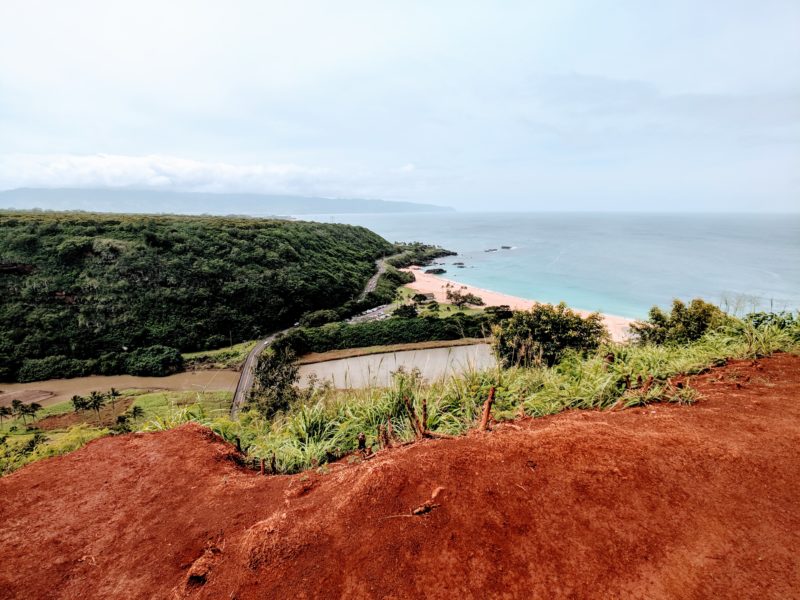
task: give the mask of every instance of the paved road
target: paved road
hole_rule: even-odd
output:
[[[239,381],[236,388],[234,395],[230,413],[231,418],[236,419],[242,407],[247,402],[249,395],[254,383],[254,370],[257,365],[258,359],[261,354],[277,336],[287,332],[294,328],[289,328],[272,334],[266,338],[258,342],[248,355],[242,369]],[[361,300],[370,292],[375,290],[379,277],[386,271],[386,263],[385,259],[379,259],[374,262],[378,270],[370,279],[367,283],[360,297]]]
[[[378,280],[382,274],[386,271],[386,259],[379,259],[375,261],[377,272],[370,278],[360,296],[358,300],[363,300],[369,292],[373,292],[376,288]]]
[[[278,335],[289,331],[293,328],[289,328],[284,330],[277,332],[258,342],[248,355],[242,368],[241,374],[234,395],[230,413],[231,419],[236,419],[243,405],[247,402],[249,394],[254,382],[254,371],[260,355]]]

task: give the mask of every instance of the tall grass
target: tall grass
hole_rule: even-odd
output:
[[[619,408],[655,402],[692,402],[696,396],[695,390],[670,386],[668,379],[679,374],[694,374],[731,359],[765,356],[779,350],[796,352],[800,347],[792,332],[774,327],[759,328],[744,323],[729,331],[710,333],[697,342],[681,346],[630,345],[612,344],[587,357],[572,352],[554,367],[469,370],[461,376],[425,385],[418,373],[399,372],[389,386],[345,391],[322,387],[312,389],[291,409],[268,422],[249,412],[238,425],[218,420],[209,424],[227,439],[237,437],[252,456],[274,460],[278,472],[295,472],[322,464],[356,450],[359,432],[366,435],[368,445],[377,447],[380,428],[391,424],[396,441],[413,440],[414,432],[404,398],[408,398],[416,414],[421,416],[423,398],[427,407],[427,428],[434,433],[458,435],[475,426],[483,403],[492,387],[496,388],[494,417],[501,421],[523,415],[539,417],[571,409],[600,409]]]
[[[677,374],[695,374],[730,359],[763,357],[777,351],[800,352],[800,332],[796,327],[756,326],[743,321],[723,332],[713,332],[688,345],[644,345],[610,344],[589,355],[567,354],[555,367],[545,367],[477,370],[471,367],[463,375],[427,384],[417,372],[398,372],[388,386],[345,391],[333,389],[331,385],[312,385],[293,406],[268,421],[252,410],[242,414],[237,422],[221,416],[216,403],[169,404],[154,395],[136,401],[146,405],[149,418],[138,427],[148,430],[168,429],[193,420],[205,424],[229,441],[239,443],[253,458],[265,458],[280,473],[290,473],[321,465],[355,451],[360,433],[364,433],[367,445],[378,447],[380,430],[390,426],[396,443],[411,440],[415,437],[409,405],[416,416],[423,415],[423,401],[427,410],[426,429],[438,434],[459,435],[476,426],[482,406],[492,386],[496,389],[493,417],[499,421],[523,415],[540,417],[571,409],[598,409],[620,408],[654,402],[691,402],[697,394],[692,389],[672,387],[667,381]],[[72,446],[72,442],[51,449],[46,446],[24,449],[22,440],[11,449],[10,441],[0,444],[0,458],[5,451],[6,472],[37,458]],[[81,445],[88,437],[85,431],[74,432]]]

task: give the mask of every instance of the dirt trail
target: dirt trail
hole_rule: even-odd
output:
[[[101,439],[70,455],[30,465],[0,481],[0,597],[11,598],[426,598],[800,598],[800,357],[779,355],[769,359],[736,363],[694,379],[703,399],[693,406],[659,406],[616,412],[576,412],[497,426],[492,433],[422,443],[386,451],[359,465],[332,465],[327,472],[264,478],[238,466],[236,451],[194,424],[172,431]]]

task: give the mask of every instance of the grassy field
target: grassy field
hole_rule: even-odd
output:
[[[232,398],[231,392],[214,391],[210,392],[180,391],[168,391],[150,392],[139,390],[122,390],[116,404],[116,409],[113,413],[112,417],[125,412],[129,413],[135,405],[144,410],[144,415],[139,420],[140,425],[151,419],[164,418],[178,410],[185,409],[195,410],[209,418],[218,418],[228,414]],[[47,437],[53,437],[65,432],[74,424],[85,424],[90,427],[96,427],[98,423],[94,412],[86,410],[75,413],[71,401],[63,401],[45,408],[38,412],[34,421],[28,418],[27,422],[17,418],[6,418],[0,428],[0,436],[5,435],[28,439],[37,431],[36,424],[49,417],[63,415],[74,415],[74,422],[62,429],[48,430]],[[105,421],[113,406],[109,402],[102,414]],[[113,426],[113,417],[107,424]],[[128,405],[128,409],[124,410],[123,405]]]
[[[446,317],[459,312],[469,315],[478,314],[483,312],[483,308],[469,306],[461,308],[449,303],[439,303],[439,311],[431,311],[426,305],[422,305],[419,311],[420,316],[433,316]],[[397,292],[399,301],[395,303],[395,307],[408,302],[418,292],[406,286],[402,286]]]
[[[141,394],[132,405],[141,407],[144,411],[143,421],[166,418],[177,410],[193,410],[204,415],[208,418],[217,418],[227,416],[230,410],[232,398],[232,394],[228,392],[200,392],[189,391],[185,392],[160,392]]]

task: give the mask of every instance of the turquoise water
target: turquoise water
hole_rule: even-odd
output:
[[[517,296],[549,302],[565,301],[573,307],[637,318],[645,316],[651,305],[668,306],[673,298],[689,299],[696,297],[739,307],[742,312],[757,307],[779,309],[800,307],[800,215],[712,215],[477,213],[428,214],[424,215],[315,215],[314,220],[350,223],[366,226],[391,241],[420,241],[437,244],[458,252],[460,256],[443,260],[447,278]],[[465,261],[466,268],[454,268],[452,262]],[[500,250],[502,245],[513,247],[509,250]],[[498,252],[484,252],[495,247]]]

